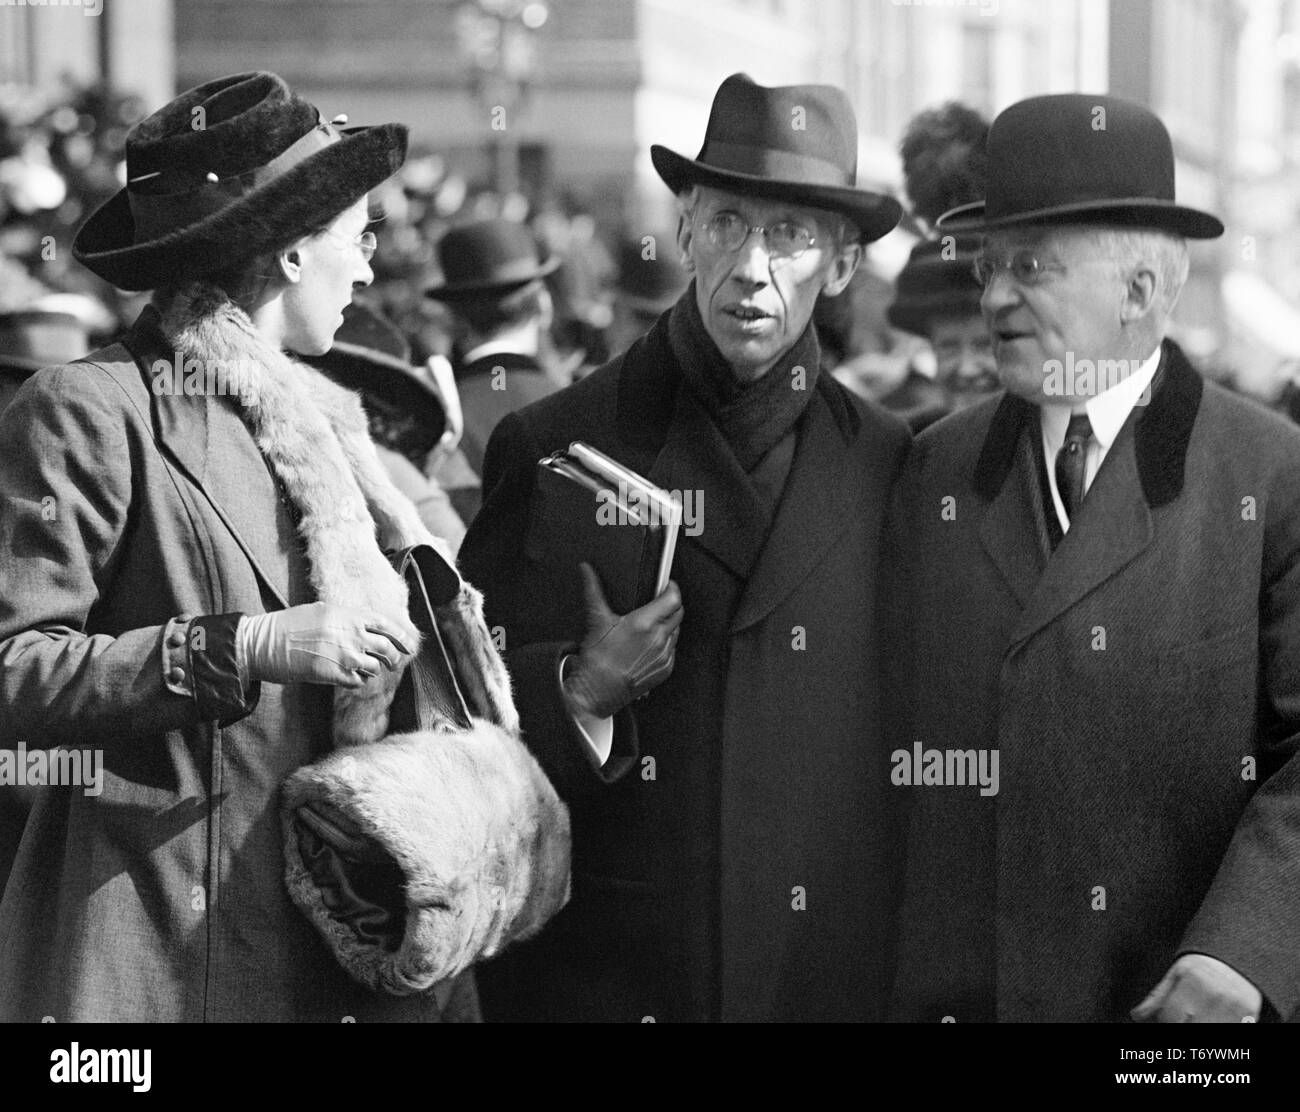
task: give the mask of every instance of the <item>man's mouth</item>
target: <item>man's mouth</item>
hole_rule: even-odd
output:
[[[768,319],[771,315],[754,306],[740,305],[732,305],[723,308],[724,313],[743,324],[753,323]]]

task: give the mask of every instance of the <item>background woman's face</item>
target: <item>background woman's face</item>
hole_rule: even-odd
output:
[[[364,196],[338,217],[326,231],[302,241],[297,246],[300,269],[300,280],[288,286],[284,296],[284,347],[302,355],[318,355],[330,350],[336,330],[341,326],[343,309],[351,302],[354,290],[370,285],[374,274],[355,239],[365,230],[368,219],[367,201]]]

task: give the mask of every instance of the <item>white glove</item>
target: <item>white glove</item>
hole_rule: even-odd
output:
[[[379,615],[348,607],[316,602],[265,614],[241,616],[236,633],[236,659],[242,683],[255,680],[277,683],[314,683],[358,688],[377,673],[380,665],[392,670],[413,653],[403,642],[403,630]]]

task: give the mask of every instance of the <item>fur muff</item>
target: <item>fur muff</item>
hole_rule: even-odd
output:
[[[352,976],[373,988],[398,995],[421,991],[500,951],[507,943],[530,936],[567,902],[569,887],[569,817],[535,761],[511,734],[480,719],[469,732],[399,734],[360,750],[341,751],[291,776],[284,787],[288,810],[324,800],[370,833],[397,862],[405,879],[406,922],[400,945],[394,952],[362,940],[328,911],[299,850],[296,832],[286,823],[289,894],[328,940]]]
[[[569,828],[567,811],[522,741],[508,675],[485,624],[480,593],[462,579],[456,595],[433,611],[474,718],[471,730],[440,729],[386,736],[390,705],[410,656],[357,689],[335,688],[333,740],[338,752],[288,778],[282,814],[289,892],[352,976],[373,988],[401,994],[421,991],[540,928],[569,898]],[[454,569],[448,548],[424,527],[413,505],[390,482],[375,451],[358,397],[264,342],[247,316],[217,288],[194,282],[161,308],[163,331],[186,359],[217,360],[246,368],[239,398],[230,398],[301,516],[299,526],[309,560],[311,583],[322,601],[376,611],[398,625],[413,649],[421,640],[407,613],[407,585],[382,552],[427,543]],[[399,865],[405,894],[405,928],[399,949],[391,953],[332,914],[301,856],[295,817],[299,808],[320,800],[338,809]]]

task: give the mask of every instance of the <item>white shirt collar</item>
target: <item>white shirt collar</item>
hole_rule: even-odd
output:
[[[1084,405],[1092,430],[1104,456],[1109,450],[1132,410],[1148,390],[1158,368],[1162,349],[1159,344],[1155,350],[1134,372],[1112,387],[1088,399]],[[1050,461],[1063,444],[1072,410],[1070,405],[1042,405],[1041,420],[1047,457]]]

